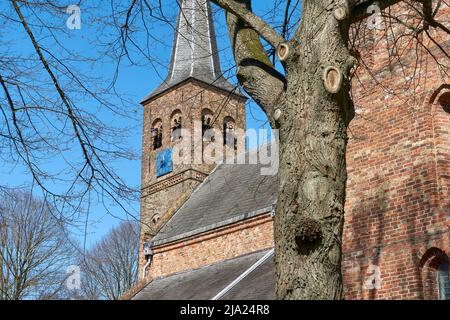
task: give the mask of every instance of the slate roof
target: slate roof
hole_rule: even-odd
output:
[[[273,255],[256,269],[241,281],[220,299],[223,300],[272,300],[276,299],[275,290],[276,285],[275,266],[274,256]]]
[[[223,90],[231,92],[235,91],[235,87],[224,78],[221,71],[212,14],[209,1],[205,0],[183,0],[181,6],[177,21],[177,25],[175,33],[170,65],[168,74],[164,82],[141,101],[142,103],[175,86],[190,78],[196,79],[219,88]]]
[[[174,241],[219,227],[260,214],[270,212],[276,201],[277,175],[261,175],[261,169],[268,165],[256,164],[249,164],[247,159],[245,164],[220,164],[193,193],[185,203],[174,215],[160,231],[151,242],[152,246]],[[246,153],[246,159],[255,153]]]
[[[197,269],[186,271],[154,280],[132,298],[132,300],[208,300],[214,297],[267,254],[268,250],[253,253],[217,263]],[[220,299],[228,300],[249,299],[275,299],[275,271],[273,255],[271,255],[265,262],[251,272],[233,287],[224,295]]]

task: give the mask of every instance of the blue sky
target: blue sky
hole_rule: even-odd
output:
[[[139,101],[159,84],[165,76],[170,57],[177,7],[172,4],[165,7],[164,13],[173,22],[173,26],[160,22],[152,22],[151,31],[153,37],[151,45],[153,61],[148,61],[145,57],[134,54],[133,58],[137,65],[130,63],[124,58],[118,69],[115,90],[119,93],[116,97],[112,96],[110,102],[114,104],[123,103],[118,97],[123,97],[128,100],[124,117],[114,115],[99,108],[98,115],[103,121],[122,127],[125,138],[124,146],[133,149],[139,158],[141,153],[142,115]],[[72,64],[78,72],[98,76],[104,84],[108,83],[113,79],[115,71],[114,58],[108,56],[100,51],[101,41],[108,42],[111,38],[112,31],[98,22],[96,18],[101,18],[109,8],[104,0],[105,12],[102,12],[102,7],[81,6],[81,30],[68,30],[57,37],[68,51],[56,50],[56,54],[61,53],[61,59],[70,59],[71,54],[97,58],[94,64],[73,60]],[[84,228],[73,228],[74,237],[89,246],[96,241],[114,226],[127,217],[122,213],[118,213],[118,218],[106,213],[104,204],[100,203],[99,199],[92,199],[91,205],[88,207],[89,219],[87,226],[87,238],[84,237]],[[221,59],[222,69],[227,71],[233,64],[226,28],[224,22],[224,13],[214,6],[216,30]],[[119,159],[110,164],[115,168],[116,173],[120,176],[131,186],[139,187],[140,181],[140,161],[138,157],[134,160]],[[25,168],[20,165],[5,164],[0,170],[0,178],[3,185],[8,185],[12,187],[30,185],[30,177]],[[249,103],[246,108],[248,128],[269,128],[265,114],[253,103]],[[14,49],[18,53],[30,53],[32,49],[24,31],[17,28],[17,32],[6,37],[14,40]],[[49,18],[55,26],[64,27],[69,15],[61,11],[59,15],[48,17],[45,13],[43,18]],[[55,159],[48,159],[42,165],[50,170],[59,170],[64,166]],[[52,46],[52,42],[47,42],[46,33],[36,26],[32,26],[34,32],[39,35],[38,39],[44,45]],[[260,1],[255,1],[255,11],[263,15],[272,4]],[[139,202],[129,204],[131,210],[136,217],[139,213]],[[93,101],[88,101],[81,98],[78,102],[84,103],[87,108],[98,108]],[[81,157],[77,149],[68,153],[73,157]],[[106,205],[114,212],[114,204],[106,200]],[[227,74],[232,82],[237,83],[232,72]],[[57,189],[65,187],[60,183],[55,183],[53,187]],[[0,11],[9,5],[4,3],[0,5]]]

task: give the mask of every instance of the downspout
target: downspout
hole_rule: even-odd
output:
[[[146,275],[146,271],[150,264],[151,264],[152,260],[152,256],[148,256],[147,259],[147,261],[145,265],[143,266],[142,271],[142,279],[145,279]]]
[[[145,259],[147,260],[146,264],[143,266],[141,274],[141,278],[145,280],[147,268],[149,267],[152,261],[153,256],[153,252],[148,242],[147,241],[144,245],[143,251]]]

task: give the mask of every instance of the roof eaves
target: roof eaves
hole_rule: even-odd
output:
[[[182,84],[191,80],[197,81],[202,83],[213,87],[224,92],[237,96],[241,98],[248,99],[248,97],[241,93],[237,90],[226,89],[219,85],[212,82],[212,83],[199,79],[196,77],[187,77],[187,78],[171,84],[165,82],[159,86],[139,102],[142,106],[143,105],[153,100],[167,92],[174,89]],[[166,85],[166,88],[162,88]]]
[[[266,207],[250,212],[241,214],[232,218],[216,223],[206,226],[190,231],[171,237],[163,239],[150,242],[150,245],[153,247],[174,242],[207,232],[238,222],[261,215],[269,213],[273,210],[273,205]]]

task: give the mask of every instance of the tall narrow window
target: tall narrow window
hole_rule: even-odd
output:
[[[224,118],[223,127],[223,141],[224,145],[226,145],[231,148],[237,148],[237,139],[235,133],[235,122],[233,118],[228,116]]]
[[[203,111],[202,109],[202,117],[201,115],[202,123],[202,135],[204,140],[209,141],[214,141],[213,122],[213,115],[212,111],[208,109],[204,109]]]
[[[172,113],[171,120],[171,126],[172,124],[171,133],[171,137],[172,141],[176,141],[182,138],[182,115],[180,110],[177,110]]]
[[[151,129],[152,140],[153,150],[155,150],[161,147],[162,147],[162,134],[163,130],[162,123],[161,119],[156,119],[158,120],[155,120]]]
[[[439,248],[433,247],[427,250],[423,255],[419,263],[423,290],[423,295],[424,299],[433,299],[450,300],[450,290],[449,267],[449,258],[446,252]]]
[[[449,267],[449,263],[450,262],[446,261],[439,265],[437,275],[438,289],[439,299],[442,300],[450,300],[450,288]]]

